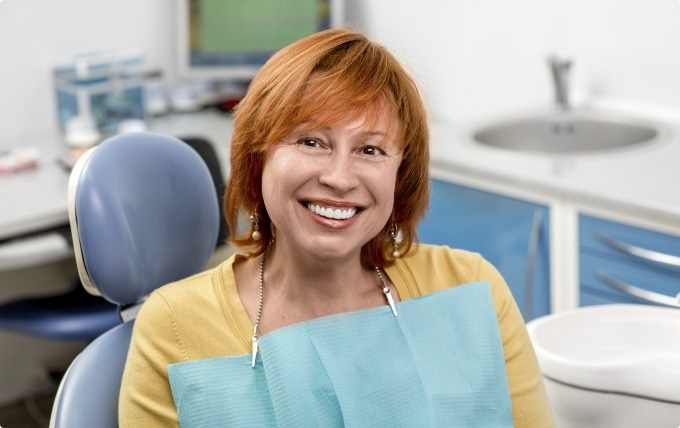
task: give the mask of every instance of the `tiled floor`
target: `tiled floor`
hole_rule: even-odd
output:
[[[54,397],[54,394],[45,394],[30,401],[22,401],[6,406],[0,407],[0,428],[47,428],[49,425],[49,418]]]

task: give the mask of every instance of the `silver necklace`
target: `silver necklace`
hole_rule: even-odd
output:
[[[258,352],[259,338],[258,330],[262,312],[263,302],[263,287],[264,283],[263,279],[264,269],[264,263],[265,257],[263,252],[259,266],[259,297],[257,313],[253,331],[252,342],[252,348],[251,367],[255,368],[256,362],[256,357]],[[397,311],[390,287],[384,281],[380,268],[375,266],[375,270],[381,285],[382,291],[385,296],[394,316],[398,316]]]

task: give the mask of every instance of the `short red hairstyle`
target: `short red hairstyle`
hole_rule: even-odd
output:
[[[402,255],[407,254],[416,236],[416,226],[427,208],[429,195],[429,130],[425,105],[416,84],[396,58],[385,48],[353,30],[331,29],[304,38],[280,50],[263,66],[252,82],[245,97],[236,107],[234,115],[234,130],[231,145],[231,172],[224,200],[224,211],[232,234],[231,243],[249,248],[252,256],[263,253],[271,237],[271,223],[263,202],[261,177],[265,160],[271,148],[304,122],[312,120],[319,125],[345,124],[360,117],[375,120],[387,111],[392,119],[390,132],[402,149],[403,157],[397,174],[392,219],[403,232],[403,241],[398,245]],[[392,246],[389,235],[391,221],[362,248],[362,262],[368,266],[387,266],[392,264]],[[249,230],[238,237],[238,221],[252,213],[257,213],[262,240],[254,241]]]

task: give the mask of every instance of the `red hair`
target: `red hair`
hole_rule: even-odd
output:
[[[241,236],[232,236],[231,243],[250,249],[250,255],[262,254],[271,238],[270,220],[262,199],[261,178],[265,159],[270,149],[303,122],[311,120],[320,125],[343,124],[364,116],[369,121],[377,121],[387,108],[392,123],[390,132],[403,150],[403,157],[397,174],[392,219],[403,231],[403,239],[398,248],[402,255],[407,254],[416,236],[416,226],[427,208],[429,193],[429,132],[426,110],[416,84],[398,61],[387,49],[356,32],[344,29],[330,29],[304,38],[280,50],[263,66],[252,82],[245,97],[236,108],[231,150],[231,166],[230,177],[224,200],[224,212],[233,235],[239,230],[237,221],[252,213],[257,213],[262,240],[254,241],[249,230]],[[381,232],[362,247],[362,261],[369,266],[386,266],[393,263],[389,231],[392,222],[388,222]]]

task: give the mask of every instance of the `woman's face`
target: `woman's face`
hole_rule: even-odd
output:
[[[379,233],[389,219],[392,212],[396,178],[402,155],[399,145],[387,136],[390,122],[384,117],[372,124],[362,118],[348,124],[326,127],[319,127],[305,122],[272,148],[265,162],[262,178],[262,188],[265,207],[276,229],[276,251],[283,250],[293,257],[302,256],[327,261],[337,261],[359,256],[362,246]]]

